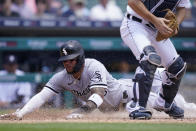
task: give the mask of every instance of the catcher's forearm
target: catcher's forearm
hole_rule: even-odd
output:
[[[129,0],[128,3],[128,4],[135,12],[146,20],[154,24],[156,20],[156,16],[155,16],[149,11],[148,10],[141,1],[142,0]]]
[[[178,8],[177,9],[176,17],[178,24],[181,24],[185,17],[186,13],[186,8],[182,7],[180,7]]]
[[[44,88],[42,91],[30,99],[30,100],[22,109],[17,112],[16,111],[16,115],[19,117],[22,117],[26,114],[32,112],[36,109],[40,107],[42,105],[51,97],[55,94],[53,91],[47,88]]]

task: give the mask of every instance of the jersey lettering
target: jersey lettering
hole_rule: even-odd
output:
[[[72,93],[78,96],[82,96],[86,95],[90,92],[90,88],[89,87],[87,88],[81,92],[80,92],[76,90],[72,90]]]

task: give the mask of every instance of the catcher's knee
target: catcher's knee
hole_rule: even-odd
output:
[[[179,57],[167,68],[167,72],[166,73],[168,74],[169,78],[177,80],[180,80],[183,76],[186,71],[187,65],[183,60],[181,57]]]
[[[151,64],[156,66],[160,66],[161,64],[161,58],[156,52],[154,47],[152,46],[146,46],[144,49],[142,55],[141,53],[141,58],[140,63],[142,63],[142,61],[147,61]]]

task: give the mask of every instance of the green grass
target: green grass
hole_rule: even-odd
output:
[[[176,124],[170,123],[172,124],[162,124],[136,123],[51,123],[35,124],[13,123],[10,124],[0,123],[0,131],[196,131],[196,124],[185,124],[179,123],[181,124]]]

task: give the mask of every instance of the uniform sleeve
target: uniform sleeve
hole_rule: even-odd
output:
[[[34,110],[38,108],[42,105],[50,98],[55,95],[55,93],[49,89],[45,87],[46,88],[41,89],[43,90],[31,98],[29,102],[20,110],[17,112],[16,112],[18,117],[23,117],[24,115],[34,111]]]
[[[63,89],[61,85],[61,84],[63,80],[61,79],[63,79],[62,74],[62,72],[58,72],[60,73],[56,73],[53,77],[52,75],[52,79],[51,77],[50,80],[46,83],[45,87],[49,88],[49,89],[58,94],[59,93],[63,91]]]
[[[106,72],[106,67],[105,69],[104,65],[97,61],[93,63],[90,68],[90,89],[97,87],[106,88],[107,88]]]
[[[180,7],[191,8],[192,6],[190,2],[190,0],[181,0],[179,4],[178,3],[178,7]]]

